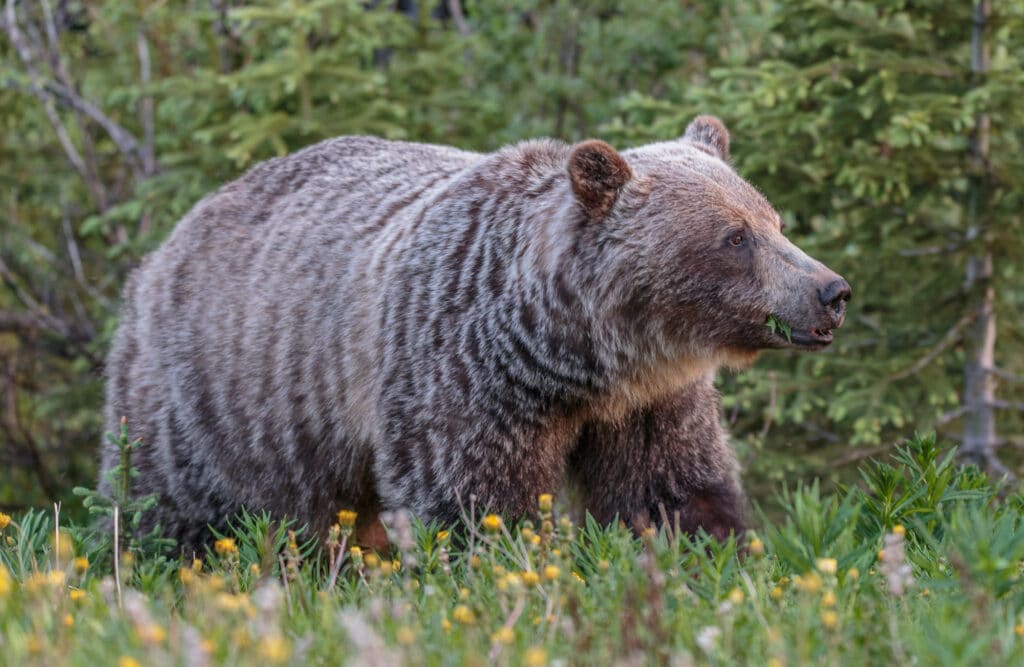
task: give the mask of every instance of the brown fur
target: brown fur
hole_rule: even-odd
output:
[[[111,431],[123,414],[146,444],[137,454],[135,491],[162,499],[150,517],[188,549],[242,507],[287,515],[324,532],[340,508],[356,508],[362,517],[358,539],[379,542],[378,511],[408,508],[425,520],[455,521],[469,499],[510,519],[534,512],[538,494],[555,491],[571,477],[582,487],[587,507],[605,521],[617,515],[640,525],[678,514],[686,530],[702,527],[719,536],[742,527],[744,502],[712,382],[720,365],[748,365],[761,349],[790,345],[764,325],[770,314],[793,326],[794,345],[814,349],[825,346],[842,319],[848,289],[839,277],[786,241],[770,203],[728,165],[728,134],[718,120],[700,116],[680,139],[619,152],[602,142],[525,142],[488,155],[360,137],[339,138],[261,165],[196,205],[166,242],[134,273],[125,289],[121,322],[109,358],[106,420]],[[103,470],[116,464],[116,451],[106,446]]]

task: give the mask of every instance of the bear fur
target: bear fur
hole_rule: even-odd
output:
[[[721,365],[745,366],[765,347],[823,348],[842,319],[849,286],[783,237],[777,212],[728,163],[729,135],[718,119],[699,116],[680,139],[619,152],[602,142],[527,141],[487,154],[365,137],[340,137],[261,164],[200,202],[131,276],[124,291],[121,321],[108,359],[106,428],[115,432],[122,415],[143,444],[134,455],[134,493],[161,496],[150,517],[185,548],[198,546],[240,508],[291,517],[323,532],[340,508],[355,508],[366,520],[385,509],[407,508],[424,520],[455,521],[468,501],[512,519],[533,513],[538,494],[558,490],[570,479],[581,489],[585,507],[603,522],[618,517],[639,528],[675,516],[683,530],[703,528],[720,537],[743,528],[745,502],[727,437],[720,423],[714,377]],[[764,325],[769,314],[793,327],[790,340]],[[118,463],[114,446],[103,445],[103,471]]]

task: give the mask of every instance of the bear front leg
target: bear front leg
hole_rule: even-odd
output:
[[[666,517],[671,525],[691,534],[701,528],[722,541],[731,533],[741,534],[746,527],[746,499],[738,482],[738,465],[719,420],[719,397],[708,377],[650,405],[633,411],[616,422],[595,421],[586,424],[570,460],[573,476],[582,488],[587,510],[600,521],[608,523],[617,516],[638,532],[651,525],[661,525]]]
[[[422,413],[428,418],[439,419],[429,428],[420,428],[423,438],[406,437],[382,444],[378,450],[376,465],[377,485],[384,509],[408,508],[425,523],[435,520],[447,526],[455,526],[472,512],[477,518],[486,513],[497,513],[510,523],[536,514],[539,494],[556,493],[563,479],[568,451],[575,441],[575,433],[564,429],[508,429],[503,433],[484,418],[473,414],[468,418],[437,410]],[[440,417],[453,423],[452,428],[440,429]]]

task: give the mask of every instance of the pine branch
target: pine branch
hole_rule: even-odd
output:
[[[889,377],[886,382],[894,382],[914,375],[921,371],[952,345],[958,341],[962,330],[976,319],[977,313],[969,312],[950,328],[934,348],[908,368]]]

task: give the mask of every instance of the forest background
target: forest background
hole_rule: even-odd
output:
[[[848,278],[854,291],[850,314],[833,347],[821,355],[769,352],[751,370],[722,376],[723,410],[755,500],[769,505],[781,479],[844,480],[858,461],[886,452],[914,431],[936,430],[967,459],[999,473],[1018,471],[1024,458],[1024,224],[1024,2],[793,0],[640,1],[360,2],[353,0],[291,0],[287,2],[0,0],[0,500],[0,509],[10,512],[69,498],[72,486],[93,483],[101,433],[102,369],[125,276],[197,200],[262,160],[341,134],[369,134],[487,151],[527,137],[602,138],[620,148],[678,136],[698,112],[719,115],[733,133],[733,162],[779,209],[795,242]]]

